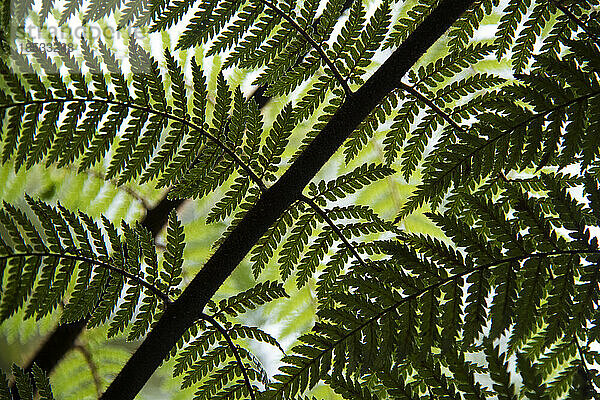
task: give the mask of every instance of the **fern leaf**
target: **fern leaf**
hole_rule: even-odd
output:
[[[131,40],[129,50],[136,94],[141,105],[147,107],[152,99],[152,104],[160,113],[154,113],[150,115],[146,129],[138,140],[132,155],[119,178],[119,184],[124,183],[140,174],[158,143],[161,133],[167,122],[163,113],[166,109],[166,102],[163,84],[159,72],[157,62],[151,58],[149,54],[133,41]],[[134,125],[129,127],[135,130],[131,134],[132,141],[140,133],[139,129],[144,125],[144,120],[148,117],[144,111],[134,116],[139,118]]]
[[[278,262],[280,266],[279,268],[282,279],[285,280],[290,276],[297,263],[304,248],[308,241],[313,229],[315,228],[315,221],[313,213],[305,213],[297,221],[289,236],[283,245]]]
[[[195,399],[202,400],[207,400],[213,398],[218,398],[217,394],[221,389],[225,388],[227,383],[234,380],[237,377],[242,376],[238,365],[235,361],[231,361],[223,367],[218,369],[207,379],[203,382],[195,393]],[[225,395],[222,398],[236,398],[241,395],[234,392],[233,394]],[[239,384],[233,386],[236,391],[239,390],[243,390],[244,385]]]
[[[227,23],[235,14],[243,2],[239,0],[221,1],[212,0],[207,6],[197,11],[184,32],[180,37],[177,45],[177,49],[186,49],[203,43],[209,38],[214,36],[220,29],[224,27]]]
[[[523,292],[517,301],[517,314],[516,323],[513,329],[509,342],[509,346],[510,352],[514,352],[518,345],[522,344],[531,334],[535,328],[539,314],[539,309],[542,297],[544,296],[544,291],[546,272],[546,267],[541,259],[529,259],[523,263],[524,272]]]
[[[405,16],[400,17],[394,26],[392,31],[388,39],[385,44],[385,48],[399,46],[409,35],[429,14],[437,5],[438,1],[436,0],[426,0],[428,1],[419,2],[408,9]]]
[[[167,247],[163,264],[163,272],[160,274],[168,292],[173,294],[177,293],[176,287],[180,284],[182,279],[181,275],[182,273],[183,255],[185,243],[184,242],[185,238],[183,228],[176,215],[175,211],[172,211],[169,216],[167,231]]]
[[[420,67],[413,81],[419,89],[427,87],[433,88],[446,79],[450,78],[474,64],[482,60],[495,49],[494,45],[483,43],[475,43],[459,50],[452,52],[443,58],[437,60],[433,63],[430,63],[423,67]]]
[[[356,168],[349,173],[342,175],[331,181],[321,181],[317,184],[311,183],[308,188],[309,195],[317,201],[324,199],[331,201],[335,201],[343,198],[350,194],[352,194],[373,182],[382,179],[393,174],[395,171],[387,166],[373,163],[374,164],[364,164]]]
[[[141,290],[139,286],[131,286],[126,290],[123,303],[118,308],[110,324],[107,335],[109,338],[123,332],[132,319],[141,294]]]
[[[180,179],[192,164],[200,147],[204,142],[205,137],[195,129],[182,146],[182,150],[178,151],[173,160],[169,164],[159,179],[158,187],[166,186],[173,183],[178,179]],[[200,67],[193,58],[192,63],[193,89],[192,112],[193,113],[192,122],[198,127],[205,129],[205,113],[207,101],[207,93],[206,80]]]
[[[346,399],[369,400],[376,400],[379,398],[377,396],[371,393],[367,387],[359,382],[349,378],[340,377],[332,377],[326,381],[336,392]]]
[[[393,162],[402,148],[402,146],[409,132],[409,128],[414,121],[419,109],[417,101],[411,100],[402,103],[401,107],[394,119],[394,121],[384,140],[384,149],[386,161],[389,165]]]
[[[275,173],[278,169],[278,165],[281,161],[281,157],[292,131],[294,127],[293,122],[292,110],[291,106],[286,105],[276,118],[263,146],[260,151],[260,163],[263,171],[262,176],[269,180],[275,180]]]
[[[144,336],[149,330],[153,321],[155,318],[158,300],[155,296],[149,295],[148,294],[142,299],[140,309],[132,325],[127,339],[131,341]]]
[[[265,11],[258,19],[245,36],[231,52],[224,62],[223,67],[227,68],[231,66],[243,63],[249,55],[258,50],[258,49],[281,20],[281,16],[270,8],[266,8]],[[280,6],[284,4],[282,2]]]
[[[35,383],[37,389],[41,400],[52,400],[54,399],[50,385],[49,379],[46,374],[41,368],[34,364],[31,369]]]
[[[494,382],[493,387],[497,394],[499,399],[506,400],[516,400],[517,398],[514,385],[511,381],[510,371],[508,367],[508,363],[505,359],[505,355],[499,353],[498,347],[493,347],[492,343],[486,342],[485,352],[488,363],[491,378]]]
[[[229,347],[224,345],[220,345],[211,350],[206,354],[186,372],[181,385],[182,389],[189,387],[200,381],[221,363],[225,361],[230,355],[229,351],[230,351]]]
[[[344,152],[345,156],[345,162],[347,163],[356,157],[359,152],[370,139],[379,126],[385,122],[387,118],[398,105],[397,92],[393,91],[385,97],[369,115],[364,119],[356,130],[352,134],[345,144]]]
[[[256,21],[263,11],[264,7],[263,3],[259,2],[255,3],[251,2],[244,5],[237,15],[237,17],[234,22],[221,31],[217,37],[214,40],[207,54],[207,56],[215,55],[228,49],[237,44],[242,37]]]
[[[452,51],[455,51],[465,46],[473,37],[474,32],[478,29],[483,18],[491,13],[493,7],[497,7],[499,4],[499,0],[477,0],[470,7],[454,24],[447,35],[450,37],[449,44]]]
[[[121,296],[121,292],[125,284],[125,280],[122,274],[111,272],[107,286],[106,291],[92,314],[88,323],[88,327],[93,327],[105,322],[108,320],[116,307]],[[122,243],[113,224],[105,217],[103,217],[103,226],[109,239],[111,246],[111,260],[114,260],[115,265],[125,265],[126,259],[124,252],[125,244]]]
[[[150,32],[157,32],[165,30],[182,19],[184,15],[195,2],[188,0],[176,0],[168,5],[165,10],[155,18],[150,28]],[[200,3],[202,7],[213,7],[214,1],[210,2],[204,2]]]
[[[442,305],[443,312],[442,337],[448,339],[450,345],[455,341],[463,321],[463,278],[458,278],[452,280],[447,284],[442,287],[442,289],[444,296],[448,296],[448,301]]]
[[[501,18],[495,40],[497,58],[500,59],[508,50],[512,45],[517,28],[523,16],[527,11],[531,4],[531,0],[520,1],[516,0],[511,0],[505,7],[503,16]]]
[[[255,309],[256,307],[276,299],[283,297],[289,297],[283,287],[281,283],[267,281],[263,283],[259,283],[255,286],[230,298],[222,300],[218,303],[217,313],[224,314],[234,317],[249,310]]]
[[[522,377],[523,378],[524,390],[528,397],[534,399],[548,399],[545,393],[546,388],[542,381],[541,377],[537,373],[525,355],[518,353],[517,356],[517,364]]]
[[[324,230],[319,234],[315,240],[310,246],[308,251],[304,255],[297,266],[298,272],[296,280],[297,287],[300,288],[305,285],[310,277],[312,277],[325,255],[333,243],[333,239],[332,236],[328,230]]]
[[[277,57],[286,47],[290,43],[294,43],[299,34],[288,21],[283,20],[273,35],[261,44],[256,45],[254,52],[245,52],[242,59],[237,62],[240,67],[245,68],[257,68],[266,65]],[[241,46],[247,46],[246,42],[242,42]],[[288,2],[281,2],[281,6],[285,5]],[[293,15],[291,8],[288,12]],[[264,34],[262,34],[260,38],[260,39],[264,38]],[[280,7],[283,12],[284,7]]]
[[[518,74],[527,66],[527,61],[530,57],[537,38],[551,18],[551,14],[556,11],[553,4],[548,5],[540,4],[536,4],[528,18],[522,31],[516,41],[512,58],[513,63],[513,67]]]
[[[236,324],[231,327],[228,332],[233,340],[237,338],[246,338],[253,339],[260,342],[266,343],[278,348],[283,354],[285,354],[284,350],[276,339],[269,334],[258,328],[245,326],[240,324]]]
[[[247,192],[250,182],[248,178],[244,177],[237,177],[231,187],[212,209],[207,216],[207,223],[215,222],[224,219],[233,212],[238,205],[243,201],[243,198]]]
[[[12,366],[12,371],[15,378],[15,384],[17,388],[19,394],[22,399],[33,399],[34,391],[30,378],[29,374],[24,370],[19,367],[14,363]]]
[[[296,121],[300,122],[310,117],[315,110],[322,104],[325,99],[328,92],[335,87],[335,79],[329,75],[324,76],[319,76],[317,80],[303,97],[299,99],[298,103],[294,108],[293,114]]]
[[[490,330],[489,337],[494,339],[500,337],[515,319],[517,296],[517,284],[516,265],[513,263],[506,263],[498,267],[501,272],[499,285],[495,289],[496,292],[492,301],[492,305],[490,311],[492,322]]]
[[[172,85],[174,115],[176,119],[172,119],[169,129],[164,142],[160,147],[159,151],[145,171],[140,180],[141,183],[151,180],[161,174],[169,162],[173,157],[183,137],[187,133],[188,125],[186,124],[187,116],[187,96],[183,74],[180,67],[168,50],[164,53]]]
[[[360,82],[360,76],[365,73],[365,68],[370,64],[372,57],[382,44],[391,20],[391,10],[389,2],[386,0],[380,4],[371,18],[361,33],[360,37],[352,51],[352,63],[345,67],[349,72],[348,79]]]

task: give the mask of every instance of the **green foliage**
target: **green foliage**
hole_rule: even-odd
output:
[[[115,15],[118,27],[145,27],[175,41],[160,57],[151,53],[149,44],[127,37],[127,64],[119,60],[112,41],[80,39],[73,54],[60,45],[51,57],[37,43],[25,55],[15,51],[0,61],[1,170],[34,177],[36,168],[94,174],[121,187],[133,183],[164,191],[165,202],[194,198],[222,237],[213,244],[219,247],[245,218],[255,223],[270,212],[260,199],[284,197],[289,205],[260,237],[238,245],[249,250],[247,273],[240,267],[213,300],[205,299],[170,353],[174,376],[199,399],[298,399],[327,387],[345,399],[456,399],[591,398],[598,384],[599,290],[600,152],[600,31],[597,1],[475,0],[449,30],[445,42],[422,56],[403,78],[392,76],[396,83],[350,132],[334,132],[347,138],[335,159],[309,185],[281,193],[281,178],[302,181],[291,166],[324,128],[340,122],[340,114],[356,108],[354,94],[371,76],[387,49],[399,47],[442,2],[435,0],[365,2],[262,0],[89,1],[69,0],[57,15],[62,24],[80,15],[86,23]],[[210,236],[184,228],[197,209],[181,210],[181,221],[171,205],[163,235],[149,230],[113,205],[88,213],[41,194],[43,200],[25,195],[26,204],[5,202],[0,212],[0,321],[57,319],[60,325],[86,319],[88,328],[118,341],[143,339],[182,292],[206,254]],[[11,389],[27,399],[53,397],[46,372],[35,366],[28,370],[13,366],[14,388],[9,389],[2,373],[0,397],[9,399]],[[308,297],[310,326],[287,351],[268,325],[292,319],[301,301],[292,297]],[[16,1],[15,22],[47,21],[53,2]],[[283,353],[274,378],[258,357],[264,354],[261,343]],[[491,38],[479,40],[483,26],[497,28]],[[201,46],[214,58],[212,68],[198,50]],[[90,365],[98,394],[103,380]],[[258,95],[247,98],[249,84],[259,85]],[[415,184],[410,196],[394,191]],[[168,37],[175,25],[183,28],[177,38]],[[278,97],[263,109],[263,96]]]
[[[25,318],[35,317],[39,319],[54,311],[59,304],[68,299],[60,319],[65,322],[77,321],[89,314],[91,326],[106,322],[112,316],[109,332],[109,337],[121,331],[132,323],[130,337],[134,338],[145,334],[153,320],[159,303],[166,300],[169,288],[172,292],[180,281],[181,268],[176,266],[182,259],[181,245],[170,235],[164,270],[159,278],[156,252],[147,232],[140,225],[135,230],[123,222],[121,235],[109,220],[102,216],[102,228],[90,217],[82,213],[76,214],[59,205],[54,207],[28,197],[29,205],[37,220],[31,219],[22,211],[5,202],[0,214],[4,226],[10,234],[10,241],[2,240],[1,271],[6,271],[7,278],[3,286],[0,307],[4,321],[24,306]],[[181,236],[181,227],[173,216],[169,232],[178,228]],[[143,293],[141,312],[134,318],[134,311]],[[36,227],[39,222],[43,230],[39,234]],[[75,277],[74,287],[68,284]],[[110,251],[106,245],[106,241],[110,242]],[[117,306],[120,299],[124,300]]]

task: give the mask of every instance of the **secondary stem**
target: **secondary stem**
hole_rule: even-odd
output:
[[[292,25],[292,27],[304,37],[319,54],[321,58],[331,70],[334,76],[343,89],[346,95],[350,97],[353,93],[346,81],[339,72],[333,63],[326,54],[320,45],[301,27],[288,15],[268,0],[259,0],[265,5],[270,8]]]
[[[356,249],[348,240],[341,231],[331,219],[327,214],[327,212],[319,207],[314,200],[304,195],[299,199],[308,205],[327,223],[340,239],[346,246],[357,260],[362,267],[367,268],[365,263]]]
[[[202,319],[208,322],[220,332],[224,337],[226,341],[231,349],[242,372],[245,383],[249,391],[250,396],[252,400],[255,400],[255,396],[254,391],[248,376],[247,372],[240,355],[236,345],[233,342],[226,329],[217,322],[213,317],[203,313],[201,315]]]

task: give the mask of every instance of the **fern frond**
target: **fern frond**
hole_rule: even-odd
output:
[[[0,218],[9,234],[10,242],[3,242],[0,262],[8,267],[0,308],[2,319],[6,319],[24,306],[26,318],[34,316],[38,319],[53,311],[68,293],[69,297],[60,319],[67,322],[79,320],[91,314],[90,326],[94,326],[109,319],[121,296],[121,289],[126,279],[129,284],[124,300],[112,320],[109,335],[115,334],[125,329],[131,320],[140,293],[144,293],[144,305],[133,327],[137,337],[144,333],[159,302],[168,301],[168,297],[159,289],[162,285],[158,278],[157,261],[153,246],[146,231],[123,225],[124,239],[120,238],[112,224],[104,218],[103,224],[113,252],[108,251],[105,242],[105,234],[92,218],[82,213],[76,214],[59,205],[54,207],[28,197],[27,200],[42,228],[43,237],[25,213],[6,203],[0,213]],[[148,266],[144,272],[139,269],[142,261]],[[73,287],[68,289],[69,283],[77,273]]]
[[[489,277],[486,270],[471,274],[467,279],[467,294],[463,329],[464,339],[465,343],[469,345],[475,341],[483,330],[487,320],[487,298],[490,290],[489,283]]]
[[[48,164],[57,162],[60,167],[79,160],[79,169],[87,169],[109,157],[107,178],[117,177],[120,185],[140,175],[143,182],[162,175],[160,184],[168,184],[181,179],[179,192],[175,190],[172,195],[184,195],[182,187],[189,187],[201,177],[204,183],[198,196],[214,190],[240,165],[247,177],[255,182],[260,180],[236,153],[243,140],[241,122],[249,109],[238,94],[231,130],[227,128],[229,118],[230,96],[220,96],[212,128],[204,125],[204,112],[207,95],[200,68],[193,63],[194,99],[191,105],[194,116],[189,118],[190,113],[182,68],[168,52],[165,56],[173,97],[167,101],[167,89],[157,62],[131,39],[129,49],[133,76],[131,93],[114,55],[103,43],[99,44],[102,61],[87,42],[81,42],[85,65],[88,71],[85,75],[81,73],[83,67],[67,52],[62,52],[58,57],[72,77],[71,82],[50,59],[38,53],[35,57],[42,69],[53,77],[47,83],[40,81],[35,74],[22,75],[37,97],[20,99],[22,88],[17,76],[4,66],[3,75],[9,86],[12,100],[6,99],[1,107],[9,111],[2,116],[12,127],[4,139],[3,153],[4,163],[14,158],[16,168],[29,167],[44,160]],[[183,179],[201,146],[207,146],[216,158],[208,158],[205,165],[199,164]],[[228,87],[221,78],[220,93],[229,93]],[[104,68],[109,72],[111,87],[105,81]],[[256,142],[255,136],[249,149],[255,152]],[[27,61],[20,58],[14,65]],[[87,87],[86,76],[92,81]],[[236,202],[245,196],[241,192]],[[63,107],[67,110],[62,119]]]
[[[516,400],[517,398],[515,390],[515,386],[511,381],[511,374],[504,354],[500,354],[498,348],[493,346],[490,342],[486,343],[485,352],[491,377],[494,382],[493,387],[498,395],[499,399],[506,400]]]
[[[186,49],[204,43],[208,38],[212,37],[224,27],[235,14],[243,2],[239,0],[227,1],[223,1],[211,0],[205,7],[198,10],[190,21],[184,32],[180,37],[177,45],[177,49]]]
[[[26,371],[22,369],[15,364],[12,364],[12,371],[15,378],[15,383],[19,394],[22,398],[29,399],[33,399],[34,391],[29,375]]]
[[[417,88],[422,88],[427,87],[431,88],[435,87],[445,80],[454,76],[463,70],[480,61],[495,49],[494,45],[483,43],[475,43],[474,45],[470,45],[452,52],[446,56],[419,68],[415,75],[411,77],[411,83],[415,84]]]
[[[492,305],[490,309],[490,313],[492,320],[489,336],[491,338],[497,338],[501,336],[516,318],[517,310],[517,275],[515,271],[518,268],[513,264],[508,263],[501,267],[499,276],[501,280],[496,288],[496,292],[492,301]]]
[[[391,18],[391,9],[388,1],[384,0],[378,7],[362,31],[359,38],[351,49],[351,62],[345,66],[344,70],[350,82],[355,82],[362,83],[360,76],[366,72],[366,68],[371,62],[372,57],[381,46],[387,33]]]
[[[594,90],[586,95],[573,98],[538,113],[533,113],[517,106],[511,109],[512,118],[520,121],[497,133],[493,133],[486,138],[470,133],[461,138],[461,144],[449,145],[435,154],[426,168],[428,175],[425,182],[409,200],[400,215],[405,217],[425,201],[439,202],[441,195],[454,184],[467,180],[471,177],[482,178],[493,172],[500,172],[520,165],[524,167],[530,163],[531,159],[527,153],[535,157],[537,146],[543,145],[538,142],[541,136],[538,132],[545,120],[555,121],[555,127],[550,123],[548,128],[554,135],[549,135],[542,160],[546,163],[549,158],[554,157],[558,150],[553,140],[559,138],[562,134],[560,129],[565,113],[570,113],[569,109],[578,110],[577,104],[585,104],[590,98],[594,98],[599,95],[600,91]],[[526,147],[521,138],[525,136],[535,142]],[[569,135],[572,139],[581,134],[580,128],[574,128],[573,133]],[[482,118],[492,118],[496,123],[496,116],[483,114]],[[522,157],[523,150],[527,156]],[[475,156],[481,157],[475,161]],[[580,119],[582,115],[576,114]]]
[[[350,378],[346,378],[339,376],[341,377],[333,377],[324,381],[328,384],[334,389],[336,393],[340,394],[343,398],[347,399],[368,400],[376,400],[379,398],[370,392],[369,389],[357,381]]]
[[[164,11],[157,16],[150,28],[150,32],[157,32],[165,30],[175,24],[182,19],[184,15],[194,3],[194,1],[188,0],[175,0],[174,2],[170,2]],[[215,1],[209,1],[207,2],[203,2],[198,5],[209,13],[214,5]]]
[[[478,29],[485,15],[489,15],[494,7],[499,6],[499,0],[476,0],[470,7],[454,24],[448,33],[450,38],[448,43],[450,47],[451,51],[455,51],[465,46],[473,37],[474,32]]]
[[[187,388],[201,381],[201,385],[196,393],[197,398],[203,398],[214,397],[218,398],[232,396],[237,397],[250,394],[253,398],[256,388],[251,382],[260,380],[264,381],[266,374],[259,360],[254,357],[249,351],[236,345],[233,341],[239,338],[250,338],[276,346],[283,352],[282,348],[274,338],[260,329],[237,324],[233,325],[227,321],[226,315],[234,316],[279,297],[287,296],[281,284],[266,282],[231,298],[222,301],[217,305],[211,302],[207,305],[217,313],[213,316],[203,314],[202,320],[210,325],[204,332],[181,351],[175,366],[174,377],[185,372],[181,388]],[[223,321],[226,325],[221,325],[216,319]],[[244,360],[250,361],[254,366],[245,363]]]
[[[352,134],[346,142],[344,150],[345,158],[345,162],[348,163],[357,156],[359,152],[370,139],[379,126],[385,122],[387,118],[398,105],[398,95],[397,91],[393,91],[382,100],[374,110],[370,113],[368,117],[364,119],[356,130]]]
[[[496,52],[497,59],[500,59],[508,50],[512,45],[518,25],[531,4],[531,0],[522,1],[512,0],[505,7],[503,15],[500,20],[498,30],[496,34],[495,43],[497,45]]]
[[[535,5],[524,25],[523,29],[520,33],[515,43],[513,57],[512,55],[513,69],[519,74],[523,69],[527,67],[527,62],[531,55],[537,38],[545,27],[551,17],[556,11],[555,4],[551,2],[552,3],[546,4],[541,3]]]
[[[270,8],[267,8],[263,14],[258,19],[245,36],[231,52],[224,62],[224,68],[239,64],[243,66],[248,62],[253,52],[256,52],[267,39],[269,35],[278,25],[282,17]],[[269,46],[272,44],[267,41],[264,45]],[[273,38],[277,39],[282,37],[273,35]],[[256,53],[253,57],[256,63]],[[266,54],[262,50],[261,55]],[[282,6],[286,3],[282,3]]]
[[[221,300],[215,307],[215,315],[224,314],[234,317],[249,310],[255,309],[257,307],[275,299],[288,296],[281,283],[267,281],[263,283],[259,283],[255,286],[247,290],[225,300]]]
[[[253,3],[251,2],[244,5],[239,13],[237,14],[237,18],[216,36],[206,56],[214,55],[224,51],[232,47],[238,43],[243,36],[257,20],[263,11],[264,7],[263,3],[259,2]]]
[[[262,176],[269,181],[275,178],[274,174],[278,169],[278,165],[281,161],[281,157],[294,127],[293,122],[292,109],[289,105],[284,107],[275,120],[263,146],[260,151],[259,163],[261,164]]]
[[[182,71],[172,55],[168,50],[164,53],[172,85],[173,103],[173,115],[178,119],[172,120],[165,139],[158,152],[140,179],[141,183],[148,181],[161,174],[173,157],[179,145],[183,138],[187,133],[189,127],[186,123],[188,110],[187,101],[187,92]]]
[[[259,240],[251,252],[252,271],[255,277],[258,277],[274,253],[278,246],[280,241],[289,227],[293,224],[293,219],[296,218],[298,212],[295,206],[293,206],[277,220]]]
[[[325,200],[334,201],[341,199],[350,194],[352,194],[373,182],[382,179],[393,174],[394,170],[386,166],[379,164],[363,164],[347,174],[342,175],[333,180],[327,182],[321,181],[317,184],[311,183],[308,187],[309,196],[313,197],[319,203]]]
[[[176,215],[175,211],[170,213],[167,229],[167,246],[163,264],[163,272],[161,272],[161,278],[164,283],[165,290],[170,294],[174,295],[178,293],[177,286],[182,282],[182,273],[183,255],[185,243],[184,244],[185,237],[182,226]]]
[[[533,367],[529,359],[524,355],[518,352],[517,357],[517,363],[521,375],[523,379],[524,391],[529,398],[538,399],[545,399],[547,398],[545,394],[546,388],[542,381],[541,377]]]
[[[285,280],[290,276],[299,260],[302,252],[305,246],[308,242],[313,230],[316,225],[315,215],[312,213],[305,213],[298,218],[289,236],[282,246],[278,262],[282,279]]]

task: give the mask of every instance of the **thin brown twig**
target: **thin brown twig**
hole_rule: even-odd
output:
[[[250,396],[252,400],[256,400],[253,388],[251,384],[249,379],[248,374],[242,360],[236,345],[233,342],[230,336],[225,328],[220,324],[212,316],[202,313],[201,316],[202,319],[208,322],[220,332],[224,337],[230,348],[231,349],[242,372],[245,383],[249,391]]]
[[[92,355],[88,348],[82,343],[78,343],[73,347],[81,353],[91,373],[96,391],[97,397],[99,399],[102,393],[102,381],[99,373],[98,368],[92,357]]]

